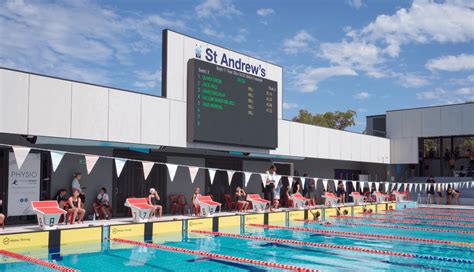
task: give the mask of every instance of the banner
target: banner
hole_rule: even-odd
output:
[[[145,181],[148,177],[154,165],[154,163],[152,162],[147,162],[143,161],[142,163],[144,176]]]
[[[211,185],[213,184],[215,175],[216,174],[216,170],[214,169],[208,169],[208,172],[210,177],[210,181]]]
[[[170,164],[166,164],[170,178],[171,182],[175,181],[174,180],[175,175],[177,171],[178,165]]]
[[[18,169],[21,169],[22,166],[31,149],[27,147],[13,146],[12,148],[14,152],[14,156],[15,156]]]
[[[85,155],[86,164],[87,172],[88,176],[94,167],[96,163],[100,157],[99,156],[89,155]]]
[[[115,162],[116,168],[117,177],[120,177],[122,171],[125,165],[127,160],[125,159],[115,158]]]
[[[40,179],[41,159],[39,153],[31,153],[23,160],[21,170],[17,165],[17,160],[13,152],[9,152],[8,191],[8,216],[34,215],[35,214],[31,209],[31,201],[38,201],[40,196]]]
[[[65,154],[64,152],[59,152],[51,151],[50,154],[52,162],[53,170],[53,172],[55,172]]]
[[[196,177],[199,170],[199,167],[196,167],[190,166],[188,167],[191,179],[191,183],[194,183]]]
[[[244,187],[248,187],[247,186],[250,180],[252,173],[250,172],[244,172],[244,179],[245,179],[244,183]]]

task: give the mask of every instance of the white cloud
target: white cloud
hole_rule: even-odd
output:
[[[198,18],[203,18],[205,19],[211,17],[215,18],[216,17],[225,17],[230,18],[236,15],[240,15],[241,13],[233,4],[230,0],[204,0],[201,4],[197,5],[195,9]]]
[[[398,77],[401,84],[403,86],[407,88],[414,87],[419,87],[428,85],[430,82],[428,78],[426,77],[413,74],[399,74]]]
[[[317,91],[319,83],[323,81],[332,77],[339,76],[353,76],[357,75],[357,72],[347,67],[339,66],[333,66],[327,67],[315,68],[309,67],[304,70],[296,75],[293,85],[301,92],[312,92]]]
[[[426,68],[432,71],[436,70],[453,72],[467,70],[474,70],[474,55],[463,54],[455,56],[451,55],[447,56],[443,56],[435,59],[429,59],[425,65]],[[474,25],[474,20],[473,23]]]
[[[298,107],[298,104],[294,103],[291,103],[283,102],[283,109],[284,109],[288,110],[293,109]]]
[[[203,33],[208,36],[223,40],[223,39],[227,38],[234,41],[234,42],[239,43],[245,42],[247,40],[248,30],[244,28],[239,29],[239,30],[236,34],[232,35],[228,35],[224,32],[220,31],[218,31],[211,26],[203,26],[202,31]]]
[[[161,80],[161,70],[151,71],[153,72],[147,71],[142,71],[135,71],[135,75],[136,73],[138,80],[133,85],[139,88],[152,88],[156,87],[157,83],[162,81]]]
[[[347,3],[352,7],[356,9],[360,9],[363,5],[363,1],[361,0],[347,0]]]
[[[355,99],[362,100],[368,99],[370,96],[371,95],[367,92],[365,91],[361,91],[363,92],[360,92],[356,94],[353,96]]]
[[[264,17],[275,14],[275,10],[270,8],[264,8],[257,10],[257,14],[260,16]]]
[[[10,67],[95,83],[104,84],[109,83],[111,78],[109,69],[110,65],[130,65],[133,61],[133,54],[141,54],[157,48],[161,42],[161,28],[166,27],[182,28],[186,26],[184,21],[159,14],[153,14],[145,16],[135,15],[124,16],[111,9],[98,6],[91,2],[81,1],[74,1],[55,4],[40,2],[8,1],[0,7],[0,23],[1,27],[0,52],[1,65],[6,65]]]
[[[241,43],[246,41],[247,39],[248,30],[244,28],[240,28],[237,34],[232,36],[232,40],[237,43]]]
[[[283,48],[284,51],[289,54],[296,54],[301,52],[311,50],[309,49],[313,46],[312,44],[315,40],[315,38],[306,31],[305,30],[301,30],[292,37],[284,41]]]
[[[452,90],[448,90],[441,88],[439,88],[429,91],[420,92],[416,94],[417,99],[437,102],[439,104],[446,104],[463,103],[469,101],[474,101],[474,87],[466,87]]]
[[[203,33],[209,36],[221,39],[225,38],[225,36],[226,36],[224,32],[219,32],[215,30],[215,29],[210,26],[205,26],[202,30]]]

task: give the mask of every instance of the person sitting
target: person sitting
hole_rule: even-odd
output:
[[[79,223],[83,223],[83,219],[85,215],[85,209],[82,208],[82,201],[80,196],[80,192],[77,190],[73,190],[73,195],[69,198],[68,202],[69,206],[68,212],[73,215],[72,216],[71,220],[72,224],[76,224],[76,218]]]
[[[158,218],[161,218],[162,216],[162,206],[158,203],[160,203],[160,198],[157,192],[154,188],[151,188],[149,192],[150,192],[148,199],[149,204],[153,206],[155,208],[153,212],[153,213],[156,217],[158,211]]]
[[[69,198],[67,196],[67,190],[65,189],[59,189],[57,193],[55,199],[58,203],[58,204],[61,209],[65,209],[66,206]]]
[[[102,187],[99,192],[99,193],[96,198],[94,204],[93,202],[93,207],[94,213],[96,217],[102,219],[100,215],[104,215],[107,220],[111,217],[110,210],[110,200],[105,187]]]
[[[246,211],[248,209],[249,203],[249,202],[245,200],[247,195],[245,191],[240,187],[238,187],[237,186],[235,195],[237,202],[238,205],[241,205],[242,211]]]
[[[199,212],[199,206],[195,203],[197,203],[197,198],[203,196],[200,193],[200,188],[198,187],[196,187],[194,193],[192,197],[192,201],[195,211],[195,215],[198,216]]]
[[[345,204],[345,193],[344,186],[342,181],[339,181],[338,184],[336,194],[338,198],[339,203]]]

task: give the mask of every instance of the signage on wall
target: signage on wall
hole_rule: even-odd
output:
[[[10,151],[9,156],[8,189],[8,216],[12,216],[33,215],[34,213],[31,209],[31,201],[38,201],[40,194],[40,166],[41,162],[39,153],[29,153],[20,170],[18,169],[14,154]]]

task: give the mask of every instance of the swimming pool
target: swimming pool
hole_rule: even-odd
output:
[[[370,215],[353,215],[360,218],[330,218],[331,225],[322,225],[318,222],[293,221],[275,228],[271,228],[258,224],[241,227],[223,227],[216,233],[205,231],[191,231],[185,235],[164,235],[152,242],[172,248],[195,250],[223,255],[326,271],[351,271],[355,270],[376,271],[474,271],[474,228],[470,219],[474,218],[474,212],[459,210],[456,215],[453,210],[446,217],[460,217],[465,220],[456,222],[467,226],[437,225],[432,223],[450,221],[437,218],[437,214],[443,214],[446,210],[438,209],[430,210],[415,209]],[[105,241],[98,247],[84,245],[50,256],[58,264],[84,271],[160,271],[271,271],[280,269],[247,263],[240,260],[227,260],[136,245],[121,241]],[[0,265],[1,271],[52,271],[50,269],[22,262]],[[412,223],[412,217],[416,217],[417,223]],[[140,237],[128,239],[140,241]],[[388,219],[383,221],[376,218]],[[90,253],[76,253],[85,251]],[[392,223],[391,219],[398,220]]]

